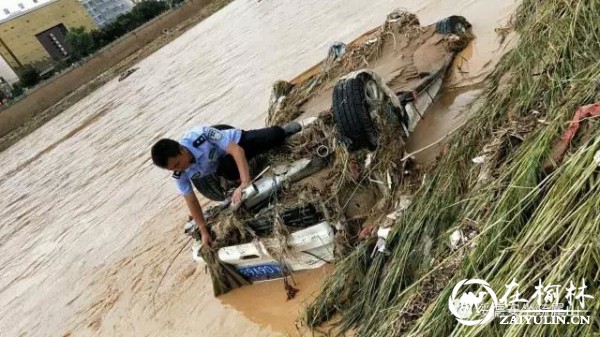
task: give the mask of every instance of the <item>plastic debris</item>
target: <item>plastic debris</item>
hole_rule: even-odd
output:
[[[365,41],[365,45],[371,45],[377,42],[378,40],[378,38],[376,37],[372,37],[374,38],[368,39],[369,40]]]
[[[560,140],[555,143],[550,157],[544,166],[547,171],[562,161],[563,156],[575,135],[579,129],[580,123],[584,118],[598,116],[600,115],[600,102],[598,102],[593,104],[580,107],[575,113],[570,123],[568,128],[562,136]]]
[[[345,43],[337,41],[332,44],[329,49],[328,55],[328,59],[331,58],[334,60],[336,60],[342,56],[343,55],[344,55],[347,49],[347,45]]]
[[[386,241],[388,236],[391,231],[391,227],[387,227],[389,228],[379,228],[377,231],[377,235],[378,239],[373,252],[372,256],[377,252],[384,253],[382,254],[388,255],[392,253],[387,249],[386,245]]]
[[[407,11],[403,9],[397,9],[388,15],[386,20],[386,24],[397,24],[398,26],[413,25],[419,25],[419,21],[416,15]]]
[[[472,159],[473,164],[474,163],[477,164],[481,164],[485,163],[486,157],[484,156],[479,156]]]
[[[302,124],[303,129],[312,124],[318,120],[319,120],[319,118],[314,116],[313,117],[309,117],[304,119],[300,121],[301,126]]]
[[[139,69],[139,67],[136,67],[129,69],[124,72],[120,74],[120,76],[118,80],[119,82],[122,81],[128,77],[132,74]]]
[[[411,204],[413,200],[413,197],[409,195],[403,195],[399,197],[399,200],[395,211],[391,213],[386,216],[388,219],[395,220],[399,218],[402,214]]]
[[[323,71],[327,71],[332,67],[334,63],[338,60],[346,53],[347,47],[345,43],[341,42],[337,41],[339,42],[334,42],[329,48],[327,56],[324,62],[323,63]]]
[[[370,152],[369,154],[367,154],[364,165],[365,169],[369,168],[372,162],[373,156],[372,152],[371,154]]]
[[[454,231],[450,236],[450,247],[454,250],[458,249],[461,246],[466,242],[466,238],[463,234],[461,229]]]

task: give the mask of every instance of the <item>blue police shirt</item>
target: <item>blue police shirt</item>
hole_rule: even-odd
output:
[[[220,130],[206,126],[202,126],[193,129],[184,136],[180,142],[180,144],[187,148],[196,160],[185,171],[179,172],[173,173],[178,191],[183,195],[193,193],[191,179],[196,179],[214,173],[218,167],[218,159],[226,155],[226,147],[231,142],[238,143],[241,137],[241,130],[235,129]]]

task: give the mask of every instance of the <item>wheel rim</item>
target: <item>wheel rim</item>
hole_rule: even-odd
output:
[[[365,85],[365,98],[368,105],[371,111],[379,109],[382,104],[384,99],[384,95],[382,91],[374,80],[369,80]]]
[[[385,95],[384,93],[376,82],[370,78],[365,84],[365,100],[368,106],[369,112],[372,122],[372,127],[377,131],[377,123],[375,123],[375,119],[381,110],[381,108],[385,102]],[[369,148],[373,149],[377,147],[379,143],[379,139],[378,135],[369,133],[368,136],[369,142],[372,146]]]

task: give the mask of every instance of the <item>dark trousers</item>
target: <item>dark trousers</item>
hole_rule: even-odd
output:
[[[270,150],[282,145],[285,141],[285,131],[279,125],[271,127],[247,131],[243,131],[238,145],[244,149],[247,160],[251,159]],[[239,171],[234,158],[228,154],[220,159],[216,174],[228,180],[240,180]]]

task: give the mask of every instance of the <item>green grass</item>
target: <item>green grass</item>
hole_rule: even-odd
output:
[[[307,324],[316,326],[335,312],[341,314],[340,333],[353,329],[361,336],[590,336],[599,334],[600,301],[596,300],[590,316],[597,318],[591,325],[500,325],[495,323],[476,327],[459,326],[446,305],[452,289],[458,280],[477,277],[488,281],[500,293],[512,279],[519,280],[523,289],[533,289],[539,278],[546,284],[565,284],[572,279],[579,283],[583,278],[590,287],[587,292],[600,299],[596,282],[600,277],[600,185],[597,166],[592,157],[600,148],[600,131],[595,120],[586,121],[588,137],[577,137],[563,161],[551,174],[543,169],[554,143],[565,129],[577,108],[595,101],[600,69],[600,1],[524,0],[517,11],[516,24],[519,40],[517,46],[503,58],[495,71],[488,79],[481,106],[472,118],[450,143],[447,155],[430,171],[413,204],[396,224],[390,243],[392,254],[388,257],[380,255],[371,260],[360,254],[352,254],[340,263],[316,300],[307,310]],[[474,248],[452,252],[446,247],[447,233],[453,228],[463,228],[468,225],[478,230]],[[480,153],[487,143],[492,149],[490,180],[483,184],[478,179],[481,167],[469,161]],[[441,272],[451,280],[430,298],[423,298],[427,284]],[[447,270],[448,261],[458,261],[455,270]],[[428,255],[425,245],[433,245]],[[343,282],[351,275],[352,282]],[[419,302],[423,308],[413,308]]]

